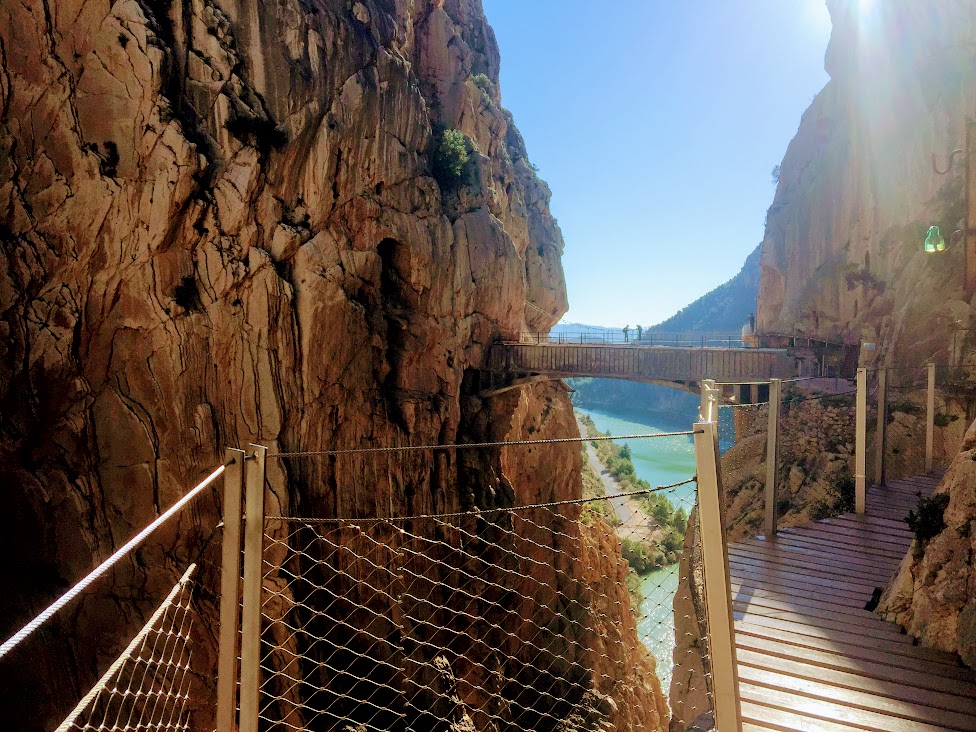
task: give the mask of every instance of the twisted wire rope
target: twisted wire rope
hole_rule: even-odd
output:
[[[389,446],[308,451],[290,451],[268,454],[268,458],[284,458],[326,456],[354,454],[423,451],[444,451],[514,446],[547,445],[565,443],[580,443],[592,441],[604,441],[626,439],[642,439],[687,436],[699,433],[693,430],[685,431],[594,437],[571,437],[534,440],[517,440],[469,443],[416,445],[412,446]]]

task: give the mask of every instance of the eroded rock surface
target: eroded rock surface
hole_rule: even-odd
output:
[[[896,578],[883,595],[878,610],[886,619],[897,623],[925,644],[959,654],[965,664],[976,668],[976,572],[973,568],[973,558],[976,553],[976,536],[973,531],[976,520],[976,494],[972,488],[976,483],[976,422],[968,430],[960,450],[934,494],[948,499],[941,514],[941,521],[932,521],[931,531],[924,531],[922,539],[916,538],[910,551],[903,560]],[[930,539],[925,534],[935,534]]]
[[[964,212],[963,165],[945,177],[932,172],[931,155],[936,153],[943,168],[949,151],[964,146],[966,119],[975,113],[973,43],[976,38],[976,5],[948,0],[878,3],[868,8],[855,0],[828,0],[833,29],[824,64],[831,80],[809,105],[782,161],[775,198],[769,210],[762,250],[758,321],[759,332],[806,333],[855,344],[863,340],[878,343],[877,359],[920,366],[928,358],[947,363],[971,324],[971,303],[963,291],[963,248],[958,243],[939,256],[925,255],[921,248],[928,226],[938,224],[946,237],[960,227]]]
[[[174,0],[169,3],[14,0],[0,7],[0,469],[3,480],[4,554],[14,562],[0,610],[5,631],[18,626],[221,462],[224,447],[259,442],[275,451],[479,440],[493,434],[573,435],[570,404],[558,386],[531,387],[494,401],[477,398],[477,372],[494,337],[550,327],[566,309],[559,231],[548,210],[549,189],[535,175],[511,116],[500,107],[497,46],[477,0],[367,0],[345,3],[238,0]],[[426,513],[579,496],[578,455],[556,449],[530,453],[410,454],[394,463],[360,458],[272,460],[269,466],[270,512],[355,516]],[[44,649],[1,680],[7,690],[16,679],[36,693],[29,708],[15,704],[5,722],[19,729],[50,728],[90,684],[218,521],[217,501],[210,495],[128,560],[95,592],[44,631]],[[466,134],[469,161],[458,181],[435,178],[432,165],[442,132],[453,128]],[[653,683],[637,680],[647,706],[665,711]]]

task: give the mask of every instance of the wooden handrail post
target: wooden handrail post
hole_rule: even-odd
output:
[[[777,530],[777,517],[776,513],[777,493],[776,481],[778,458],[778,435],[779,413],[781,394],[781,379],[770,379],[769,394],[766,463],[765,510],[764,522],[765,538],[770,539],[775,537]]]
[[[261,610],[262,561],[264,526],[265,463],[267,449],[262,446],[252,444],[253,454],[246,463],[245,476],[246,489],[245,504],[243,593],[241,655],[240,713],[240,732],[258,732],[261,628],[260,618]]]
[[[240,600],[240,568],[242,501],[244,482],[245,451],[228,447],[225,454],[227,465],[224,474],[224,485],[221,584],[220,594],[217,687],[217,705],[216,732],[234,732],[236,728],[237,656],[238,627]]]
[[[880,368],[878,372],[878,403],[875,447],[876,447],[875,478],[874,485],[884,486],[886,481],[885,468],[886,437],[887,427],[887,368]]]
[[[694,439],[697,472],[699,533],[701,540],[708,632],[709,654],[716,729],[728,732],[741,729],[741,714],[739,701],[736,650],[734,640],[733,614],[724,521],[724,503],[719,468],[717,423],[713,421],[701,421],[695,424]]]
[[[934,362],[927,364],[927,374],[928,378],[927,385],[926,416],[926,440],[925,469],[926,473],[931,473],[933,469],[934,445],[935,390],[936,376],[936,368]]]
[[[856,404],[855,427],[855,509],[857,514],[863,515],[865,511],[866,499],[866,429],[867,407],[867,369],[858,367],[856,377]]]

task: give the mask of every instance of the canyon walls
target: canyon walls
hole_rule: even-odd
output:
[[[876,342],[877,351],[861,351],[867,365],[918,366],[930,360],[949,367],[972,365],[974,301],[963,288],[966,258],[962,238],[951,234],[966,227],[965,154],[957,155],[954,167],[944,176],[933,171],[932,153],[940,169],[947,167],[949,151],[966,146],[967,122],[976,112],[976,5],[949,0],[915,3],[905,0],[868,4],[845,0],[827,0],[834,29],[825,59],[830,82],[812,101],[783,160],[775,199],[769,210],[763,247],[758,317],[760,331],[801,332],[851,343]],[[968,665],[974,661],[972,593],[970,522],[975,516],[966,470],[974,442],[970,430],[938,491],[947,503],[932,536],[917,540],[886,597],[881,610],[925,643],[959,652]],[[937,447],[951,457],[973,415],[971,371],[949,380],[938,409],[954,423],[939,425]],[[890,416],[891,474],[919,473],[924,446],[922,421],[908,411]],[[939,226],[949,246],[945,252],[926,255],[921,248],[930,224]],[[976,127],[970,124],[970,145],[976,145]]]
[[[776,194],[768,213],[762,250],[758,321],[759,331],[811,334],[856,345],[861,341],[877,342],[876,363],[918,365],[931,358],[943,364],[958,358],[962,342],[968,340],[972,304],[963,292],[963,248],[956,242],[940,255],[924,255],[921,248],[929,225],[939,225],[945,236],[960,228],[964,213],[962,160],[946,177],[934,173],[929,156],[934,153],[944,168],[948,152],[965,144],[965,120],[976,112],[976,57],[976,7],[969,3],[946,0],[918,3],[907,0],[867,4],[849,0],[828,0],[833,29],[824,64],[831,80],[811,102],[782,161]]]
[[[455,442],[526,430],[530,415],[549,415],[531,433],[537,437],[572,435],[575,429],[566,393],[552,386],[525,387],[518,398],[479,399],[477,373],[490,343],[500,335],[548,329],[568,307],[560,262],[563,240],[548,209],[549,189],[535,174],[513,120],[500,105],[497,44],[477,0],[281,0],[87,1],[14,0],[0,7],[0,469],[8,528],[0,541],[13,566],[0,611],[5,634],[24,622],[222,461],[223,447],[262,443],[274,451]],[[578,456],[558,450],[527,455],[412,453],[395,463],[317,458],[269,461],[269,511],[352,517],[436,512],[580,495]],[[47,729],[83,693],[214,528],[220,509],[210,494],[115,571],[111,578],[43,632],[44,651],[2,675],[3,689],[32,688],[31,709],[8,710],[14,728]]]

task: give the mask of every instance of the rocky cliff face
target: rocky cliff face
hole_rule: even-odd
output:
[[[898,575],[883,596],[878,611],[889,620],[897,623],[925,644],[959,654],[965,664],[976,668],[976,572],[973,567],[973,558],[976,553],[976,535],[973,530],[976,519],[976,495],[973,490],[976,473],[976,423],[966,433],[960,450],[930,502],[912,548],[901,564]]]
[[[4,556],[15,558],[1,613],[5,630],[19,625],[221,461],[223,446],[259,442],[278,450],[459,441],[524,430],[531,415],[547,414],[535,437],[573,433],[572,413],[562,390],[525,388],[520,399],[479,400],[475,376],[493,337],[522,330],[545,331],[566,309],[560,233],[548,210],[549,190],[534,174],[510,116],[499,106],[497,46],[477,0],[364,1],[132,0],[104,3],[17,0],[0,8],[0,469],[3,480]],[[412,454],[394,465],[320,459],[270,463],[270,511],[359,516],[431,512],[579,495],[578,460],[558,451],[511,457]],[[33,709],[9,710],[14,728],[46,727],[91,681],[98,663],[117,651],[121,628],[132,628],[217,520],[217,506],[208,498],[119,570],[106,585],[47,631],[50,650],[17,670],[39,694]],[[450,129],[465,135],[458,176],[444,174],[442,141]]]
[[[923,255],[922,245],[928,225],[939,224],[946,235],[960,227],[964,211],[962,166],[943,178],[932,171],[930,155],[937,152],[944,167],[947,152],[964,144],[966,118],[976,113],[974,46],[976,39],[976,6],[951,0],[916,3],[909,0],[867,4],[849,0],[827,0],[834,28],[825,61],[831,80],[810,104],[784,157],[774,201],[769,210],[762,250],[758,321],[760,331],[809,333],[857,344],[861,339],[878,343],[880,361],[919,364],[933,358],[943,364],[953,357],[955,331],[970,327],[972,306],[962,290],[963,250],[957,243],[940,255]]]

